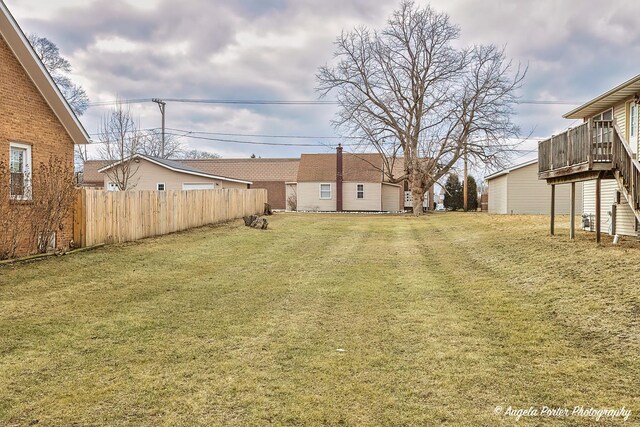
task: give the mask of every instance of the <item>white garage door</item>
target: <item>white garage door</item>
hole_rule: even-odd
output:
[[[215,183],[183,183],[182,185],[182,189],[185,190],[206,190],[215,189]]]

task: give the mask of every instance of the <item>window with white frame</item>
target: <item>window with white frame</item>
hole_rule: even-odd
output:
[[[157,183],[157,191],[165,191],[165,183]]]
[[[331,199],[331,184],[320,184],[320,199]]]
[[[12,198],[22,200],[29,200],[31,197],[31,146],[26,144],[10,143],[10,194]]]
[[[613,109],[609,109],[593,117],[594,122],[595,121],[608,121],[613,119]]]
[[[364,199],[364,184],[357,184],[356,187],[356,198],[359,199]]]

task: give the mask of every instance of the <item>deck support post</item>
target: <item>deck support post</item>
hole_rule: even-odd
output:
[[[576,183],[572,181],[571,185],[570,216],[570,240],[575,240],[575,223],[576,207],[575,203],[576,191]]]
[[[555,184],[551,184],[551,196],[550,217],[550,234],[551,236],[555,235]]]
[[[595,211],[596,233],[596,243],[599,244],[601,243],[601,179],[597,177],[596,182],[595,207],[596,213]]]

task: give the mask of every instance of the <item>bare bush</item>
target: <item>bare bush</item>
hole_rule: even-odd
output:
[[[57,234],[64,229],[66,220],[71,213],[76,191],[73,180],[74,176],[73,166],[54,156],[49,159],[48,163],[40,163],[32,177],[33,193],[33,199],[30,205],[30,228],[31,246],[39,253],[45,253],[53,246]]]
[[[10,176],[9,169],[5,163],[0,162],[0,259],[7,259],[15,257],[21,238],[24,234],[26,224],[19,205],[12,200],[10,194]]]
[[[292,194],[288,196],[286,201],[288,209],[291,211],[296,211],[297,209],[297,192],[294,190]]]

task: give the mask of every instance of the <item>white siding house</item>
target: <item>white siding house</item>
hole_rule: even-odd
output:
[[[504,214],[550,214],[551,187],[544,182],[538,179],[538,161],[530,161],[496,173],[485,178],[488,184],[488,199],[489,213]],[[570,214],[570,184],[556,186],[556,214]],[[582,212],[582,202],[580,196],[582,192],[582,183],[577,183],[576,188],[576,212]]]
[[[305,154],[301,156],[298,172],[298,179],[296,183],[287,183],[287,194],[296,194],[298,211],[330,212],[337,211],[368,212],[398,212],[404,210],[401,202],[403,195],[403,186],[386,182],[386,178],[382,171],[383,165],[381,155],[369,153],[361,154],[343,153],[339,149],[336,154]],[[338,208],[338,163],[338,156],[341,156],[342,178],[341,186],[342,192],[342,207]]]
[[[596,231],[596,242],[601,243],[601,234],[608,233],[625,236],[638,236],[638,221],[640,217],[640,164],[637,159],[640,145],[640,74],[566,113],[562,117],[582,123],[538,143],[539,179],[556,186],[570,182],[583,183],[583,214],[589,218],[589,229]],[[595,223],[596,212],[600,218],[599,223]],[[553,219],[549,225],[553,235]],[[600,197],[595,196],[600,189]]]

